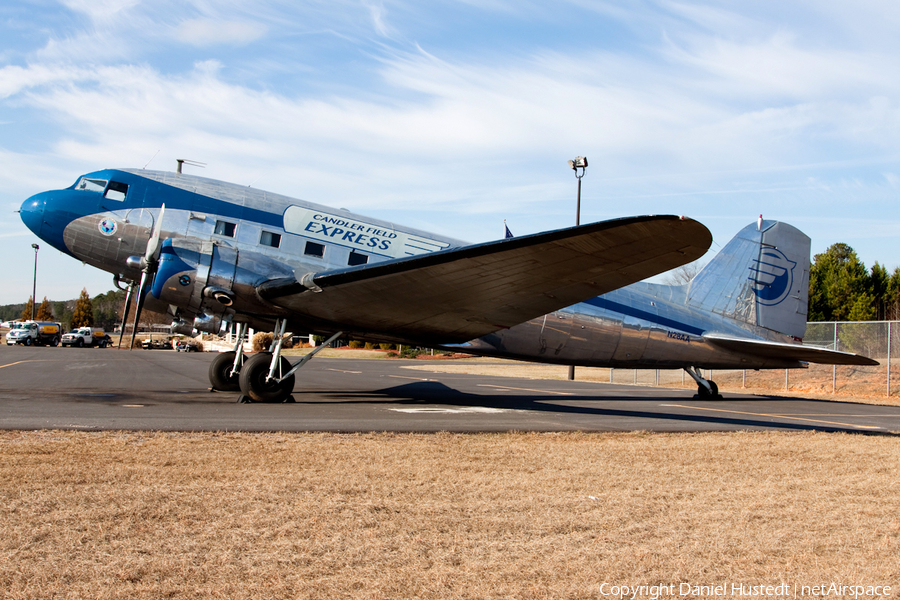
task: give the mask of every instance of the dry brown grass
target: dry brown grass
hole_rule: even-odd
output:
[[[600,584],[707,583],[880,584],[900,589],[900,482],[900,444],[895,437],[772,433],[650,435],[644,434],[351,435],[225,434],[220,435],[44,432],[1,432],[0,445],[0,589],[4,598],[600,598]]]

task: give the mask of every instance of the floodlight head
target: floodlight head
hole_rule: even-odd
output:
[[[575,169],[581,168],[582,169],[587,168],[588,164],[586,157],[579,156],[572,160],[568,161],[570,168]]]
[[[39,245],[34,243],[30,246],[36,251],[39,250]]]

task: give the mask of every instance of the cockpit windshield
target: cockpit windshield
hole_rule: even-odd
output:
[[[80,190],[94,192],[102,192],[106,189],[107,180],[83,177],[76,183],[75,190]]]

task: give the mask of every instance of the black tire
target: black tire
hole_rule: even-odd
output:
[[[29,336],[28,338],[25,338],[24,343],[25,346],[31,346],[32,344],[32,340]]]
[[[221,353],[211,362],[208,373],[208,377],[212,388],[219,391],[237,391],[241,390],[239,378],[240,372],[234,376],[230,375],[236,354],[234,351]],[[247,359],[242,356],[242,364]]]
[[[256,402],[284,402],[289,398],[294,388],[295,378],[293,374],[280,383],[266,381],[272,356],[270,353],[259,353],[248,358],[242,365],[239,378],[240,388],[243,395]],[[291,366],[290,362],[285,358],[281,356],[280,365],[282,372],[289,370]]]
[[[60,342],[60,338],[59,337],[55,337],[51,340],[50,344],[53,348],[54,347],[58,346]]]
[[[82,338],[79,337],[77,340],[75,345],[79,348],[81,348],[84,346],[84,342]]]
[[[712,381],[708,381],[710,388],[709,390],[704,386],[702,384],[698,384],[698,392],[697,397],[701,399],[714,399],[721,398],[718,392],[718,388],[716,383]]]

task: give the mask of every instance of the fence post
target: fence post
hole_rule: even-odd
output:
[[[887,349],[887,396],[890,397],[891,391],[890,392],[891,370],[891,346],[892,322],[888,321]]]
[[[610,368],[610,379],[609,383],[612,384],[614,383],[614,377],[613,372],[614,374],[614,368]]]
[[[789,391],[789,370],[785,368],[785,391]]]
[[[833,344],[833,348],[836,352],[838,350],[837,329],[837,322],[833,322],[833,333],[834,339]],[[832,395],[836,390],[836,365],[833,365]]]

